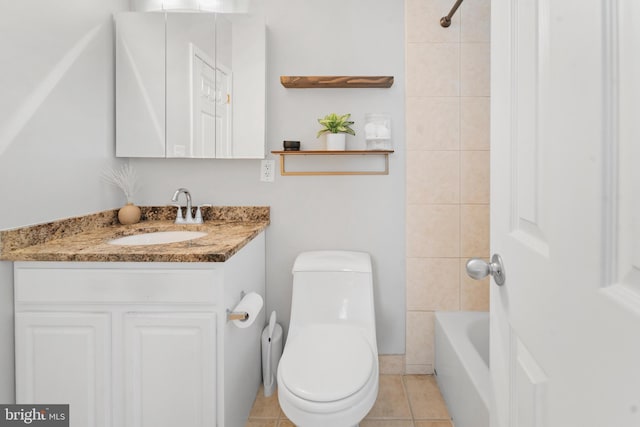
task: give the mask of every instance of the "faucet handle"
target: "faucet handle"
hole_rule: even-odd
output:
[[[178,224],[184,224],[185,222],[182,212],[181,205],[177,204],[173,204],[170,206],[173,206],[177,208],[175,223]]]
[[[196,215],[195,213],[194,223],[198,224],[202,224],[204,221],[202,215],[201,208],[204,207],[210,207],[213,205],[209,204],[202,204],[197,206]]]

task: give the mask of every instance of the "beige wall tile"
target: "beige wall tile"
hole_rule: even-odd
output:
[[[490,43],[461,43],[460,60],[460,92],[461,96],[490,96]],[[408,73],[412,72],[409,69]]]
[[[408,258],[407,263],[407,310],[435,311],[440,310],[460,310],[460,289],[459,285],[460,279],[459,260],[454,258]]]
[[[407,205],[407,257],[437,258],[448,257],[456,258],[460,256],[460,205]]]
[[[433,364],[434,358],[434,316],[433,312],[409,311],[407,314],[407,331],[406,354],[405,365],[420,365]]]
[[[462,150],[490,150],[490,97],[462,97],[460,100],[460,146]]]
[[[460,301],[461,310],[470,311],[489,311],[490,291],[490,281],[488,277],[482,280],[475,280],[469,277],[466,273],[466,266],[467,258],[462,258],[460,261],[460,274],[461,280],[460,284],[461,302]]]
[[[460,44],[456,43],[408,43],[407,49],[406,91],[411,96],[459,96],[460,92]]]
[[[491,0],[473,0],[475,1],[466,2],[459,8],[460,16],[461,35],[460,37],[462,42],[490,42],[490,12]]]
[[[461,153],[461,176],[460,199],[462,204],[489,204],[489,197],[490,183],[489,181],[490,155],[489,151],[465,151]]]
[[[411,204],[450,204],[459,203],[460,199],[460,151],[416,151],[407,156],[406,170],[407,182],[407,201]]]
[[[379,389],[377,398],[372,409],[364,419],[388,418],[395,419],[411,419],[411,414],[406,393],[403,385],[402,376],[398,375],[381,375],[379,378]]]
[[[461,220],[461,257],[487,257],[489,254],[489,205],[461,205]]]
[[[405,355],[379,355],[379,371],[381,375],[399,375],[404,374],[405,370],[404,363]]]
[[[460,42],[460,19],[453,19],[451,25],[447,28],[443,28],[440,24],[440,17],[447,15],[452,6],[451,0],[408,0],[405,2],[406,26],[406,36],[408,42]]]
[[[464,3],[453,18],[451,28],[441,29],[439,19],[448,12],[453,4],[452,0],[405,0],[407,32],[406,110],[407,156],[406,254],[407,258],[407,346],[405,371],[413,373],[432,373],[433,330],[426,331],[421,317],[432,315],[429,311],[443,309],[484,310],[488,305],[488,281],[475,282],[463,276],[463,257],[489,256],[489,192],[490,106],[490,0],[476,0]],[[456,176],[453,157],[440,153],[416,154],[421,151],[460,151],[459,164]]]
[[[408,96],[406,103],[406,118],[407,150],[458,150],[460,146],[460,102],[458,98],[452,97],[416,97]]]

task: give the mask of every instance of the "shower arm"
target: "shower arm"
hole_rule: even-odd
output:
[[[456,0],[455,4],[454,5],[448,15],[441,18],[440,21],[441,26],[446,28],[450,26],[451,24],[451,19],[461,4],[463,0]]]

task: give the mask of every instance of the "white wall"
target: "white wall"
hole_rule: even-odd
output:
[[[272,224],[267,231],[267,311],[277,310],[278,317],[287,327],[290,310],[292,276],[290,272],[295,257],[300,251],[332,248],[368,251],[373,256],[378,339],[380,354],[403,354],[405,349],[405,327],[404,100],[404,36],[402,0],[375,2],[368,0],[265,0],[267,27],[267,151],[282,149],[282,141],[286,139],[301,140],[306,149],[318,145],[315,135],[319,127],[316,119],[330,112],[353,114],[357,136],[351,138],[351,147],[364,146],[363,127],[366,112],[389,112],[392,116],[392,130],[396,153],[391,156],[389,176],[324,176],[301,177],[277,175],[274,183],[259,182],[259,160],[172,160],[138,159],[130,161],[143,177],[143,189],[140,193],[139,204],[168,204],[174,189],[183,186],[190,189],[196,203],[213,203],[219,205],[271,205]],[[394,75],[396,81],[390,89],[284,89],[279,82],[279,75]]]
[[[114,164],[114,77],[112,12],[127,9],[128,0],[58,0],[52,1],[22,0],[17,2],[1,1],[0,6],[0,166],[0,229],[6,229],[114,208],[125,201],[115,189],[102,182],[100,172]],[[0,402],[7,403],[14,401],[13,352],[13,300],[11,263],[0,261]]]

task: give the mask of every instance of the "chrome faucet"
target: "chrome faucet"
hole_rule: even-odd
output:
[[[192,215],[192,201],[190,192],[185,188],[180,188],[176,190],[172,198],[172,202],[178,202],[178,200],[180,193],[184,193],[186,197],[187,204],[186,209],[186,214],[184,218],[182,217],[182,213],[180,205],[174,205],[178,207],[178,211],[175,222],[177,224],[190,224],[194,223],[194,219]]]
[[[197,206],[195,217],[192,212],[192,200],[190,192],[185,188],[180,188],[176,190],[172,198],[173,206],[177,207],[177,210],[175,222],[177,224],[201,224],[204,222],[202,210],[201,208],[206,207],[211,207],[212,205],[208,204],[204,204]],[[184,218],[182,214],[182,209],[181,205],[177,203],[180,193],[184,193],[187,201],[186,212]]]

